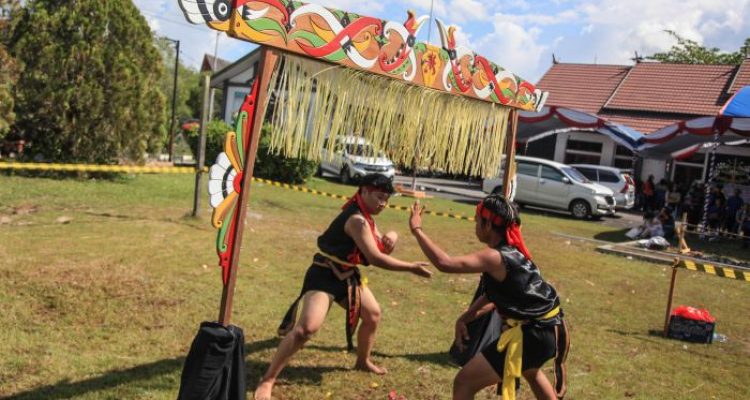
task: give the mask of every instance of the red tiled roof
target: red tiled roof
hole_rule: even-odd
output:
[[[728,99],[726,93],[738,67],[731,65],[712,65],[678,64],[643,62],[635,65],[610,100],[604,105],[604,109],[660,112],[703,115],[714,115],[719,112],[724,102]]]
[[[579,64],[554,64],[536,85],[541,90],[550,92],[546,105],[562,106],[594,114],[598,113],[628,72],[630,66]]]
[[[750,58],[746,58],[740,66],[733,83],[730,89],[729,88],[729,93],[733,93],[746,86],[750,86]]]

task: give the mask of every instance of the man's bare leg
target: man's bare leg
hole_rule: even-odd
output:
[[[541,369],[530,369],[522,372],[522,374],[529,384],[537,399],[542,400],[556,400],[557,397],[554,389],[546,376]]]
[[[370,357],[375,340],[375,334],[381,318],[381,309],[370,289],[363,285],[361,297],[361,311],[360,313],[361,323],[358,329],[357,338],[357,360],[355,364],[355,369],[366,371],[381,375],[386,374],[387,370],[374,364]]]
[[[499,383],[501,379],[497,374],[482,353],[478,353],[461,369],[454,379],[453,388],[453,400],[465,400],[474,399],[475,394],[484,388],[493,384]]]
[[[332,296],[327,293],[319,291],[310,291],[305,294],[302,311],[299,320],[293,329],[284,337],[277,350],[271,362],[267,371],[261,380],[255,392],[254,397],[255,400],[270,400],[273,387],[278,376],[294,354],[320,329],[326,317],[332,301]]]

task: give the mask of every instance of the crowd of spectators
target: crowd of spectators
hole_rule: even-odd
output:
[[[746,203],[743,199],[741,189],[736,188],[726,195],[723,186],[719,184],[712,187],[708,196],[708,207],[704,209],[704,203],[706,199],[706,188],[704,183],[697,181],[688,187],[661,179],[656,183],[652,174],[644,182],[636,182],[636,200],[634,209],[644,212],[644,221],[640,228],[639,238],[661,236],[671,240],[674,234],[675,220],[681,220],[682,216],[686,214],[688,227],[699,227],[703,222],[704,212],[709,233],[715,236],[724,235],[741,235],[743,248],[750,246],[750,203]]]

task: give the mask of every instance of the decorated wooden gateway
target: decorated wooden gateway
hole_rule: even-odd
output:
[[[496,175],[505,152],[505,168],[512,164],[518,110],[541,110],[547,95],[528,82],[482,56],[457,44],[454,28],[436,19],[441,41],[440,46],[416,40],[420,31],[428,22],[428,17],[408,12],[403,23],[376,18],[300,2],[283,0],[179,0],[186,18],[194,24],[205,24],[232,37],[262,45],[262,54],[251,90],[239,112],[235,132],[228,133],[225,149],[210,171],[209,190],[214,211],[212,222],[218,230],[217,250],[223,271],[224,290],[219,322],[227,327],[231,316],[232,298],[244,222],[247,200],[261,125],[266,115],[270,115],[272,150],[282,154],[316,160],[333,154],[336,138],[345,135],[362,136],[398,163],[448,172],[485,176]]]

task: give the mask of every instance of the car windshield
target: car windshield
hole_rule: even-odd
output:
[[[569,177],[575,181],[582,183],[590,183],[592,182],[588,179],[576,169],[571,167],[562,167],[561,170]]]
[[[346,144],[346,150],[348,154],[356,156],[363,156],[370,157],[374,156],[379,157],[383,157],[383,153],[375,150],[372,145],[368,144]]]

